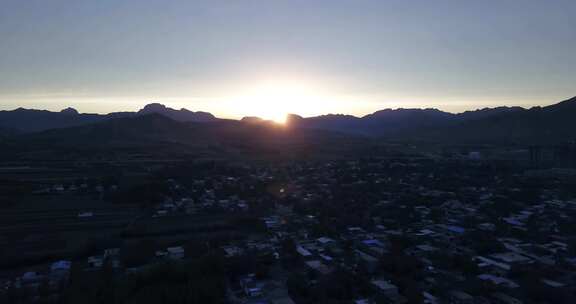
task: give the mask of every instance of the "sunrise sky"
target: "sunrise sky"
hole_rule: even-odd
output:
[[[425,1],[389,0],[284,0],[173,1],[129,0],[0,0],[0,110],[20,107],[56,110],[71,106],[82,112],[104,112],[135,110],[150,102],[160,102],[172,107],[208,111],[220,117],[236,118],[251,115],[273,118],[291,112],[307,116],[330,113],[364,114],[388,107],[433,107],[455,112],[489,106],[510,105],[532,106],[550,104],[576,95],[576,1],[572,0],[429,0]]]

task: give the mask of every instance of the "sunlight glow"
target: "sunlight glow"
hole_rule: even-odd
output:
[[[287,115],[291,113],[297,113],[301,115],[313,115],[325,111],[329,98],[321,93],[320,91],[300,83],[290,83],[286,82],[280,83],[264,83],[256,86],[235,99],[236,102],[242,107],[242,111],[250,115],[257,116],[264,119],[272,120],[278,123],[285,123]]]

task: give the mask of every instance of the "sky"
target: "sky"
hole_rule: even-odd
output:
[[[159,102],[175,108],[208,111],[220,117],[235,118],[254,115],[270,118],[289,112],[308,116],[330,113],[362,115],[384,108],[432,107],[454,112],[493,106],[523,106],[548,105],[576,95],[576,1],[572,0],[311,0],[157,0],[0,0],[0,109],[13,109],[19,107],[58,110],[71,106],[82,112],[134,111],[151,102]]]

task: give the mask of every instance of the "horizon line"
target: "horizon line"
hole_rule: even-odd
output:
[[[501,108],[520,108],[526,110],[533,108],[540,108],[549,106],[576,98],[575,96],[558,101],[556,101],[546,105],[539,105],[527,106],[513,105],[509,106],[505,105],[492,106],[487,106],[469,109],[461,111],[454,111],[444,110],[440,107],[387,107],[360,115],[356,114],[327,112],[322,114],[306,116],[296,113],[286,113],[286,116],[291,115],[296,115],[305,118],[309,118],[332,115],[349,116],[360,118],[373,114],[380,111],[391,110],[435,110],[456,115],[468,112],[481,111],[481,110]],[[45,111],[53,113],[58,113],[68,109],[73,109],[78,112],[78,115],[107,115],[117,113],[137,113],[145,107],[151,104],[159,104],[169,109],[178,111],[185,110],[193,112],[201,112],[208,113],[219,119],[227,119],[240,120],[247,117],[253,117],[267,120],[269,119],[255,115],[248,115],[231,117],[226,115],[220,116],[210,111],[200,110],[194,110],[184,107],[178,108],[159,102],[150,102],[145,104],[139,108],[127,110],[104,112],[81,112],[74,106],[67,106],[60,110],[41,109],[34,107],[27,108],[29,107],[20,106],[16,108],[4,108],[0,105],[0,111],[8,112],[22,109],[23,110],[28,110]]]

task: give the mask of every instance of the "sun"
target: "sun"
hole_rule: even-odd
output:
[[[247,116],[256,116],[267,120],[271,120],[279,124],[285,124],[287,119],[288,114],[308,114],[314,109],[323,107],[322,99],[319,94],[306,85],[298,83],[286,83],[265,83],[255,86],[237,98],[238,105],[242,107],[240,110]]]
[[[280,114],[275,117],[272,117],[271,120],[276,123],[281,125],[285,125],[287,121],[287,118],[289,113],[282,113],[284,114]]]

